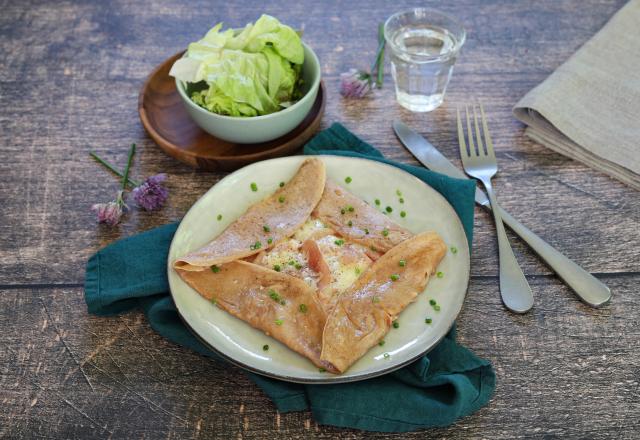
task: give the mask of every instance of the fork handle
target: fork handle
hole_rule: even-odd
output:
[[[607,303],[611,297],[611,291],[607,286],[573,261],[561,253],[515,219],[505,209],[499,208],[503,221],[535,251],[562,280],[576,293],[583,302],[593,307],[599,307]]]
[[[533,305],[533,294],[524,274],[517,261],[514,254],[505,231],[501,214],[502,210],[499,207],[489,179],[482,180],[488,194],[494,216],[495,223],[498,241],[499,255],[500,289],[502,301],[507,308],[513,312],[518,313],[524,313],[531,309]]]

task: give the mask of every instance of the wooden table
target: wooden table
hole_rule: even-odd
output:
[[[321,59],[329,99],[323,126],[339,121],[397,161],[416,163],[398,143],[389,124],[398,117],[417,129],[457,163],[454,106],[477,96],[486,103],[501,170],[495,182],[500,200],[513,215],[610,286],[614,294],[611,304],[596,310],[583,305],[517,238],[512,243],[537,298],[534,310],[521,317],[507,312],[501,305],[498,288],[496,243],[492,218],[477,209],[471,285],[458,325],[461,342],[493,363],[498,377],[497,392],[488,406],[450,427],[405,435],[410,438],[637,438],[640,427],[640,200],[639,193],[602,174],[528,141],[511,113],[512,106],[594,34],[624,2],[619,0],[459,1],[451,3],[428,2],[462,19],[468,30],[468,39],[457,65],[444,106],[429,114],[411,114],[395,104],[391,76],[372,100],[344,101],[338,94],[339,73],[351,67],[367,68],[376,48],[376,23],[414,2],[321,2],[306,0],[266,6],[261,1],[227,2],[194,1],[47,2],[5,1],[0,6],[0,152],[0,437],[25,439],[42,438],[362,438],[370,434],[317,425],[308,413],[281,414],[238,368],[209,360],[164,340],[152,331],[140,312],[107,319],[88,316],[83,298],[84,263],[93,252],[114,240],[176,220],[223,174],[198,172],[165,156],[143,131],[136,112],[138,91],[151,68],[199,37],[220,19],[235,27],[256,19],[263,10],[304,31],[305,38]],[[159,172],[169,173],[170,204],[158,214],[131,211],[119,228],[98,226],[89,205],[113,199],[118,183],[87,157],[90,149],[122,165],[131,141],[139,145],[133,173],[136,178]]]

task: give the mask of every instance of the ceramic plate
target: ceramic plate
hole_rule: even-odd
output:
[[[171,244],[168,260],[168,276],[172,295],[182,319],[202,341],[226,359],[243,368],[261,374],[293,382],[310,383],[335,383],[361,380],[383,374],[399,368],[421,356],[435,346],[447,333],[461,309],[467,288],[470,270],[470,259],[466,237],[462,225],[450,204],[436,191],[410,174],[389,165],[362,159],[331,156],[320,156],[326,165],[327,177],[374,206],[374,199],[380,199],[382,208],[390,206],[394,209],[390,215],[397,222],[415,233],[433,229],[442,236],[449,248],[454,247],[458,252],[448,251],[438,268],[443,277],[433,276],[424,292],[399,315],[397,329],[392,328],[385,337],[386,345],[374,347],[342,375],[320,372],[309,360],[291,350],[284,345],[213,305],[182,281],[171,267],[175,259],[207,243],[249,207],[277,189],[280,181],[289,181],[306,157],[294,156],[258,162],[240,169],[221,180],[197,201],[184,217]],[[437,312],[428,302],[434,298],[441,307]],[[251,192],[250,182],[257,182],[259,192]],[[405,203],[400,205],[397,190],[401,190]],[[344,184],[347,176],[352,178],[351,184]],[[426,324],[424,318],[432,318],[432,324]],[[269,344],[269,351],[263,351],[264,344]],[[402,210],[406,210],[406,217],[399,216]],[[223,216],[221,221],[215,220],[219,213]]]

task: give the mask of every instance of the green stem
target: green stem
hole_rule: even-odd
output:
[[[90,152],[91,157],[101,164],[109,170],[118,176],[122,178],[124,176],[123,173],[118,170],[111,164],[105,160],[101,158],[94,152]],[[140,183],[128,177],[128,182],[127,182],[130,186],[135,187],[140,185]]]
[[[376,51],[376,56],[373,64],[372,64],[370,72],[373,77],[375,71],[377,73],[376,85],[379,89],[382,85],[383,74],[381,71],[380,62],[384,59],[384,55],[385,41],[383,31],[383,24],[380,24],[378,30],[378,47]]]
[[[130,168],[133,158],[134,152],[135,154],[136,145],[137,144],[133,143],[130,148],[129,150],[127,163],[125,169],[124,174],[122,177],[121,189],[124,191],[128,182],[129,179],[128,179]]]
[[[382,87],[384,76],[384,65],[385,45],[384,28],[384,24],[380,23],[378,29],[378,40],[381,47],[377,60],[377,80],[376,84],[378,88]]]

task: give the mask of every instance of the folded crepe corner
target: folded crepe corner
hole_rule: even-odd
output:
[[[305,222],[321,198],[324,189],[326,177],[325,165],[320,159],[311,158],[304,161],[292,179],[272,195],[253,205],[219,235],[203,247],[174,261],[174,268],[186,271],[201,271],[213,265],[217,265],[252,256],[290,236]],[[270,224],[270,232],[265,232],[263,225]],[[253,245],[257,242],[261,242],[260,248]],[[271,245],[266,244],[271,239]]]
[[[323,332],[321,360],[331,363],[341,372],[345,371],[371,348],[379,342],[389,330],[392,322],[405,307],[415,300],[418,294],[423,291],[430,277],[444,256],[447,248],[443,240],[437,233],[428,231],[419,234],[400,243],[382,256],[346,291],[339,298],[336,306],[329,315]],[[399,260],[404,260],[404,266],[399,266]]]
[[[238,260],[221,265],[215,272],[211,270],[201,271],[189,271],[178,268],[177,272],[183,280],[202,296],[227,312],[280,341],[298,353],[308,358],[317,366],[333,372],[338,372],[330,363],[320,359],[322,343],[322,332],[327,318],[324,310],[316,298],[314,290],[301,280],[249,262]]]

